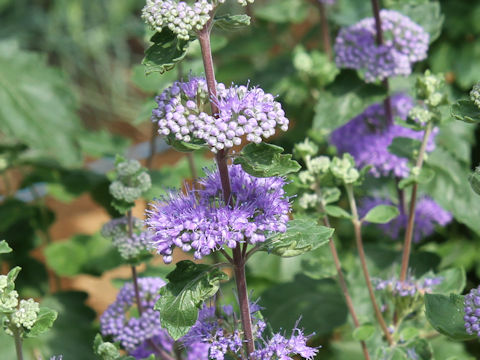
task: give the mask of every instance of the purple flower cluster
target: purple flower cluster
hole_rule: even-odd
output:
[[[242,135],[250,142],[260,143],[262,138],[267,138],[275,134],[275,130],[278,125],[285,132],[288,128],[288,121],[280,103],[276,101],[273,95],[266,93],[260,88],[244,86],[234,86],[227,88],[221,83],[217,84],[217,98],[213,99],[219,110],[218,119],[207,112],[210,108],[208,91],[205,79],[192,76],[187,82],[176,82],[155,98],[159,108],[152,110],[152,121],[157,121],[160,135],[167,135],[172,134],[178,140],[189,142],[195,138],[200,139],[210,146],[213,152],[242,144]]]
[[[128,217],[122,217],[120,218],[114,219],[104,225],[101,232],[104,237],[112,239],[113,244],[118,250],[120,254],[124,259],[129,260],[133,259],[142,253],[151,250],[151,242],[154,235],[149,231],[142,230],[142,221],[136,218],[133,219],[133,233],[130,237],[127,227],[128,223]]]
[[[418,131],[395,124],[387,124],[384,107],[383,104],[373,104],[351,120],[346,124],[333,131],[330,137],[331,143],[336,146],[339,153],[350,153],[354,158],[356,163],[359,168],[363,167],[367,165],[372,165],[371,173],[376,177],[392,175],[403,178],[409,175],[408,159],[399,157],[389,152],[388,148],[395,137],[406,137],[418,140],[422,140],[423,136],[423,132]],[[391,102],[393,115],[405,121],[409,112],[413,105],[413,100],[409,97],[403,94],[398,94],[391,97]],[[439,129],[434,129],[425,149],[429,152],[433,151],[435,147],[434,138]]]
[[[443,281],[443,277],[438,277],[424,278],[420,280],[417,280],[410,276],[405,281],[401,281],[395,278],[384,280],[377,280],[376,286],[376,290],[386,290],[391,293],[395,296],[406,297],[414,297],[417,295],[423,295],[432,292],[433,288],[438,285]]]
[[[266,232],[285,232],[290,208],[289,198],[285,194],[283,187],[286,181],[281,177],[257,178],[244,172],[240,165],[231,165],[229,169],[232,193],[231,206],[226,206],[222,194],[222,187],[218,170],[208,173],[205,178],[198,179],[202,189],[188,190],[187,194],[171,192],[160,200],[152,204],[151,210],[148,210],[146,224],[154,234],[153,241],[158,253],[162,255],[165,263],[171,262],[173,249],[176,246],[187,252],[193,249],[195,258],[200,259],[225,245],[233,249],[240,243],[246,242],[253,244],[265,241]]]
[[[140,300],[143,311],[142,315],[138,317],[134,317],[131,310],[135,304],[135,291],[132,283],[128,283],[124,285],[118,294],[115,302],[109,306],[100,318],[100,322],[101,332],[103,336],[112,336],[114,341],[120,343],[124,349],[130,353],[141,355],[151,350],[148,343],[154,341],[156,345],[168,351],[172,351],[173,341],[166,331],[162,329],[158,313],[153,309],[155,303],[158,299],[158,294],[159,290],[165,283],[161,278],[146,277],[138,280]]]
[[[464,319],[466,332],[471,335],[475,334],[480,338],[480,287],[472,289],[465,297],[464,302],[464,310],[465,314]]]
[[[432,234],[433,234],[436,225],[445,226],[452,221],[452,214],[442,208],[431,198],[425,196],[418,199],[417,202],[415,212],[415,225],[413,237],[414,242],[419,242],[424,238]],[[384,232],[393,239],[398,239],[402,230],[406,228],[408,219],[408,215],[403,213],[388,223],[376,225],[383,229]],[[363,216],[371,209],[378,205],[394,205],[390,200],[378,198],[365,198],[358,212]]]
[[[384,42],[381,46],[376,43],[376,31],[374,18],[367,18],[349,27],[342,29],[336,39],[335,45],[336,57],[336,63],[338,67],[352,68],[365,71],[365,81],[370,82],[400,75],[410,75],[413,63],[426,59],[429,41],[429,34],[420,26],[407,17],[395,11],[385,9],[380,11],[380,15],[384,37]]]
[[[208,307],[204,306],[200,311],[198,320],[186,336],[181,339],[187,349],[193,345],[199,349],[199,342],[207,345],[206,350],[203,356],[195,359],[202,360],[210,359],[213,360],[224,360],[227,353],[234,354],[240,354],[243,347],[242,334],[238,318],[234,314],[232,306],[224,306],[221,313],[217,314],[215,307]],[[257,350],[251,354],[251,358],[257,360],[290,360],[292,355],[298,355],[310,360],[315,356],[318,350],[307,346],[308,337],[303,334],[303,331],[297,328],[298,324],[295,327],[290,338],[277,333],[267,340],[262,339],[262,335],[266,327],[265,322],[255,315],[260,309],[259,305],[251,304],[254,335],[257,339]]]

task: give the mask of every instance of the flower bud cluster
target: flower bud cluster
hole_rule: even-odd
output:
[[[133,218],[132,225],[132,236],[129,235],[128,226],[128,218],[126,217],[114,219],[104,225],[101,232],[104,237],[111,239],[113,244],[118,250],[122,257],[127,260],[133,260],[141,254],[151,250],[152,248],[151,242],[153,237],[153,234],[147,230],[143,230],[143,222],[137,218]]]
[[[480,108],[480,82],[475,84],[470,92],[470,98],[474,103],[476,106]]]
[[[19,328],[23,327],[26,329],[31,329],[34,324],[36,320],[40,309],[39,304],[31,298],[27,300],[21,300],[20,302],[19,309],[15,311],[12,315],[11,320],[14,325]]]
[[[5,275],[0,275],[0,312],[11,312],[17,307],[18,303],[18,292],[13,289],[13,285],[8,283],[8,277]]]
[[[418,295],[422,296],[427,293],[431,293],[433,291],[434,287],[442,283],[443,279],[442,277],[429,277],[417,280],[410,276],[405,281],[401,281],[395,278],[384,280],[376,280],[376,290],[384,290],[390,292],[393,296],[408,297],[414,297]]]
[[[110,305],[100,318],[100,322],[101,332],[103,336],[112,336],[115,342],[120,342],[124,349],[130,352],[135,351],[139,346],[143,346],[145,341],[155,338],[155,342],[165,349],[170,350],[173,344],[173,339],[170,338],[165,330],[161,328],[160,319],[158,312],[154,310],[154,305],[159,297],[158,292],[165,283],[161,278],[146,277],[138,279],[139,295],[141,304],[143,311],[142,315],[138,317],[132,316],[132,308],[135,304],[135,291],[132,283],[128,283],[124,285],[118,294],[114,303]]]
[[[423,100],[425,104],[429,107],[433,108],[443,104],[446,102],[446,96],[443,90],[445,82],[443,76],[432,74],[428,69],[424,75],[417,78],[415,86],[417,98]]]
[[[359,179],[360,175],[358,171],[355,167],[355,161],[350,154],[343,154],[343,158],[334,157],[331,163],[330,170],[334,176],[342,181],[346,184],[351,184],[355,182]]]
[[[149,174],[141,166],[137,160],[125,160],[121,158],[117,158],[115,169],[116,173],[116,178],[110,185],[109,189],[110,193],[116,200],[128,203],[132,203],[139,198],[151,187],[151,180]]]
[[[288,121],[280,103],[276,101],[273,95],[266,93],[261,88],[248,88],[248,86],[234,86],[227,88],[221,83],[217,83],[217,96],[213,101],[220,111],[213,116],[205,111],[210,108],[208,92],[206,81],[202,78],[192,77],[186,82],[176,82],[155,98],[159,108],[152,110],[152,121],[158,121],[160,135],[171,135],[177,140],[189,142],[195,138],[203,140],[214,152],[243,143],[241,137],[245,136],[247,141],[251,142],[260,143],[262,138],[267,138],[275,134],[275,129],[278,125],[285,132],[288,128]]]
[[[465,297],[464,300],[464,308],[465,316],[464,314],[465,328],[467,333],[471,335],[477,335],[480,339],[480,287],[472,289]]]
[[[168,0],[147,0],[146,6],[142,9],[142,19],[159,33],[167,26],[173,33],[177,35],[179,39],[189,40],[191,34],[201,30],[210,19],[210,13],[213,9],[213,5],[207,0],[200,0],[196,1],[191,5],[184,1]]]
[[[385,42],[380,45],[376,43],[376,31],[374,18],[367,18],[349,27],[342,29],[336,39],[335,48],[337,66],[356,69],[365,71],[365,81],[372,82],[399,75],[410,75],[413,63],[426,59],[429,41],[429,34],[420,26],[407,17],[394,10],[380,10],[380,15]]]

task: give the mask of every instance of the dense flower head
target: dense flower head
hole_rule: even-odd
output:
[[[121,157],[117,157],[115,167],[116,177],[109,186],[109,191],[115,200],[128,203],[133,203],[145,193],[151,186],[151,179],[148,173],[137,160],[131,159],[125,159]]]
[[[267,138],[275,134],[275,129],[278,125],[285,132],[288,128],[288,121],[280,103],[276,101],[274,96],[257,87],[239,86],[232,86],[228,88],[223,84],[217,83],[217,97],[211,100],[217,105],[219,112],[216,117],[208,113],[210,106],[210,100],[205,79],[192,76],[187,82],[176,82],[155,99],[158,105],[152,112],[152,121],[158,121],[159,134],[174,136],[176,140],[191,142],[194,138],[202,140],[211,148],[213,152],[242,144],[242,135],[250,142],[260,143],[263,138]]]
[[[190,5],[186,1],[166,0],[148,0],[142,11],[142,19],[156,31],[161,32],[163,28],[167,28],[177,35],[179,39],[189,40],[192,33],[201,30],[210,19],[210,13],[213,9],[213,5],[207,0],[199,0]]]
[[[253,359],[261,359],[282,360],[290,360],[292,356],[299,355],[308,360],[313,360],[318,351],[318,348],[313,348],[307,345],[308,337],[304,335],[302,330],[295,327],[290,337],[290,339],[279,333],[274,334],[269,340],[265,342],[264,347],[257,350],[252,354]]]
[[[471,335],[477,335],[480,339],[480,287],[472,289],[465,297],[464,300],[464,308],[465,316],[464,314],[465,328],[467,333]]]
[[[129,235],[128,228],[128,217],[122,217],[120,218],[114,219],[104,225],[101,232],[104,237],[112,239],[112,243],[118,250],[120,254],[124,259],[129,260],[133,259],[142,253],[152,249],[151,242],[154,235],[149,231],[143,229],[143,222],[137,218],[133,218],[132,224],[133,226],[132,236]]]
[[[408,159],[397,156],[389,152],[388,148],[395,137],[406,137],[422,141],[423,136],[423,132],[414,130],[397,124],[387,124],[384,106],[378,103],[370,106],[359,115],[350,120],[349,122],[333,131],[330,137],[331,143],[336,146],[339,153],[350,153],[353,157],[358,167],[361,168],[368,165],[372,166],[370,173],[376,177],[392,175],[403,178],[409,175]],[[393,114],[402,120],[406,120],[410,110],[413,105],[413,100],[409,97],[403,94],[398,94],[391,97],[391,102]],[[427,144],[426,151],[430,152],[434,150],[435,146],[434,138],[439,129],[435,128],[432,133]]]
[[[423,196],[417,200],[415,212],[415,224],[413,238],[414,242],[419,242],[424,238],[434,233],[435,227],[436,225],[445,226],[452,221],[452,214],[444,209],[432,199],[426,196]],[[385,233],[393,239],[399,239],[401,232],[406,228],[408,219],[408,214],[402,213],[387,224],[377,224]],[[358,212],[363,216],[371,209],[378,205],[394,205],[389,199],[376,198],[367,198],[363,200]]]
[[[26,329],[31,329],[35,323],[37,319],[38,314],[40,310],[39,303],[36,302],[31,298],[27,300],[21,300],[18,308],[12,315],[11,320],[14,325],[19,328],[22,327]]]
[[[414,297],[418,295],[423,295],[426,293],[431,293],[436,286],[442,283],[443,279],[442,277],[427,277],[417,280],[414,277],[410,276],[404,281],[401,281],[394,277],[390,279],[384,280],[376,279],[376,290],[384,290],[390,292],[393,296],[408,297]]]
[[[413,63],[426,59],[429,41],[429,34],[420,26],[407,17],[395,11],[382,9],[380,13],[384,42],[381,46],[376,43],[376,31],[374,18],[367,18],[349,27],[342,29],[336,39],[335,46],[337,66],[356,69],[365,71],[365,81],[370,82],[400,75],[410,75]]]
[[[470,98],[474,103],[476,106],[480,108],[480,82],[475,84],[470,92]]]
[[[265,241],[266,233],[271,232],[285,232],[290,208],[289,198],[285,194],[283,188],[285,181],[282,177],[257,178],[244,172],[240,165],[230,165],[229,170],[232,194],[231,206],[226,206],[222,194],[221,180],[218,171],[208,172],[205,178],[199,179],[200,189],[188,190],[186,194],[179,192],[171,192],[152,205],[152,210],[148,210],[146,224],[154,234],[153,240],[158,253],[162,255],[165,263],[173,261],[171,256],[174,246],[180,247],[184,252],[193,249],[195,258],[199,259],[224,246],[234,248],[240,243],[246,242],[253,244]]]
[[[103,336],[112,336],[113,340],[120,343],[126,351],[131,352],[142,352],[146,346],[146,341],[153,341],[159,346],[168,351],[172,350],[173,341],[165,330],[161,329],[160,319],[157,311],[154,310],[154,305],[158,299],[158,294],[159,290],[165,283],[161,278],[146,277],[138,279],[139,295],[141,304],[143,311],[142,315],[138,317],[132,316],[132,310],[135,304],[135,293],[133,283],[126,283],[119,292],[114,303],[110,305],[100,318],[101,332]]]

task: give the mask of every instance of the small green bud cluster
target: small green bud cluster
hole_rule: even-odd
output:
[[[40,309],[39,304],[31,298],[27,300],[21,300],[19,308],[12,315],[11,320],[12,324],[18,328],[22,327],[26,329],[31,329],[34,324],[36,320]]]
[[[418,121],[420,124],[424,125],[434,119],[434,114],[430,111],[420,106],[415,106],[410,110],[409,115],[409,117],[414,119]]]
[[[480,82],[475,84],[470,92],[470,98],[474,103],[476,106],[480,108]]]
[[[14,290],[14,286],[13,281],[10,280],[8,276],[4,275],[0,275],[0,313],[9,313],[13,312],[16,308],[18,304],[18,293]]]
[[[307,52],[303,46],[298,46],[294,49],[292,61],[294,66],[298,71],[298,73],[302,79],[306,80],[310,78],[314,80],[318,86],[324,86],[332,82],[339,72],[339,71],[334,62],[329,59],[327,55],[319,51],[315,51]]]
[[[109,189],[110,193],[116,200],[123,201],[127,203],[132,203],[139,198],[151,187],[151,180],[149,175],[144,168],[141,167],[140,163],[136,160],[126,160],[122,158],[117,158],[115,170],[116,170],[116,178],[110,185]]]
[[[342,158],[334,157],[331,164],[330,168],[333,175],[337,178],[342,181],[346,184],[352,184],[356,182],[360,177],[360,173],[355,167],[355,162],[353,158],[349,153],[345,153]]]
[[[416,85],[416,90],[417,98],[424,101],[427,106],[434,108],[446,103],[446,96],[443,91],[445,82],[443,76],[431,74],[431,73],[428,69],[424,75],[417,78]]]

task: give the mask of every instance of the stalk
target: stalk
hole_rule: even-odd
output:
[[[416,201],[418,185],[417,183],[414,183],[412,189],[410,201],[408,219],[407,226],[405,234],[400,277],[400,281],[405,281],[407,275],[410,255],[411,251],[411,246],[413,235],[415,216]],[[427,145],[432,129],[432,124],[433,123],[429,122],[425,130],[422,142],[416,164],[416,166],[420,171],[422,168]]]
[[[367,286],[371,302],[378,322],[390,346],[393,344],[393,340],[384,319],[379,307],[376,301],[370,275],[368,269],[366,261],[366,256],[364,250],[361,232],[361,223],[359,219],[355,200],[353,192],[353,187],[350,183],[345,185],[348,197],[353,218],[352,221],[354,227],[356,243],[358,249],[359,255],[361,262],[362,269]]]
[[[141,317],[144,311],[143,307],[140,300],[140,296],[138,284],[138,276],[136,268],[133,264],[131,267],[133,286],[134,286],[135,298],[139,315]],[[157,344],[151,339],[148,340],[148,342],[157,355],[159,355],[161,360],[176,360],[169,353],[157,346]],[[133,219],[132,212],[130,209],[127,213],[127,217],[128,221],[127,227],[129,236],[131,239],[133,236]]]
[[[380,14],[380,8],[378,0],[371,0],[373,13],[375,18],[376,38],[376,42],[378,46],[383,45],[384,41],[381,21]],[[393,115],[390,96],[387,95],[383,103],[387,121],[387,125],[393,125]],[[388,78],[385,78],[382,82],[388,94],[390,89],[389,82]]]
[[[254,341],[246,280],[245,271],[245,256],[243,256],[240,244],[233,251],[233,265],[241,315],[241,319],[246,345],[246,349],[247,359],[255,350]],[[216,83],[213,64],[210,41],[211,19],[197,35],[200,43],[207,85],[210,97],[210,99],[216,98]],[[216,156],[216,160],[219,171],[224,199],[226,205],[231,205],[231,188],[227,164],[227,150],[219,150]],[[211,99],[210,103],[213,116],[218,117],[218,107]]]
[[[321,28],[321,32],[323,48],[328,57],[329,60],[332,60],[332,50],[330,38],[330,34],[328,22],[327,17],[327,11],[324,4],[322,3],[318,3],[320,14]]]
[[[153,161],[156,151],[155,147],[156,143],[156,138],[158,129],[158,125],[157,121],[152,123],[151,131],[151,135],[149,145],[149,154],[146,161],[146,167],[150,170],[152,169]]]
[[[353,320],[355,328],[358,328],[360,325],[358,318],[355,311],[352,299],[349,293],[345,278],[343,276],[341,264],[335,244],[333,241],[333,237],[330,237],[329,242],[330,249],[332,254],[337,272],[338,280],[345,299],[348,308]],[[328,215],[325,213],[323,203],[319,207],[320,212],[324,214],[322,218],[323,224],[327,227],[331,227]],[[364,341],[360,341],[363,353],[366,360],[370,360],[370,358],[366,344]]]
[[[22,340],[21,336],[18,330],[14,329],[16,330],[12,330],[14,337],[17,360],[23,360]]]

